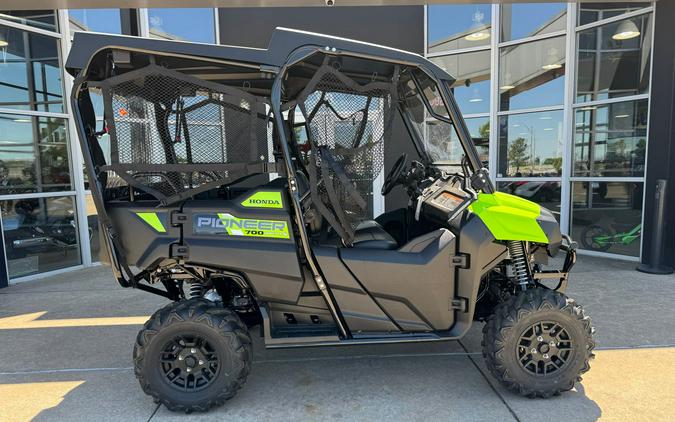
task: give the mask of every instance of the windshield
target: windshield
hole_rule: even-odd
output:
[[[449,122],[448,108],[439,92],[439,88],[436,82],[419,69],[414,69],[403,72],[400,87],[404,101],[403,109],[417,134],[430,160],[435,164],[450,165],[460,165],[462,158],[465,154],[453,124]]]

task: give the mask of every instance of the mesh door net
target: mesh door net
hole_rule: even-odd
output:
[[[383,179],[384,143],[389,136],[395,105],[391,102],[396,98],[395,83],[372,82],[362,85],[326,62],[317,71],[306,87],[298,96],[297,103],[305,119],[311,151],[308,158],[307,169],[310,181],[312,203],[347,245],[353,242],[355,230],[363,220],[372,218],[373,188],[375,181]]]
[[[107,165],[99,170],[114,172],[131,186],[152,194],[164,204],[172,203],[209,189],[232,182],[245,176],[266,171],[268,157],[267,120],[265,116],[265,105],[262,100],[242,90],[206,81],[154,65],[149,66],[107,79],[99,84],[103,94],[106,124],[110,138],[110,152]]]

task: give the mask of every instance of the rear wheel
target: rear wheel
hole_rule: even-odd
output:
[[[610,249],[612,245],[612,243],[610,239],[613,233],[607,229],[597,225],[591,225],[583,230],[581,234],[581,242],[585,249],[593,250],[595,251],[604,252]]]
[[[200,298],[173,303],[157,311],[139,332],[134,350],[135,373],[144,391],[172,411],[205,411],[224,402],[235,395],[245,382],[250,368],[251,340],[245,325],[233,311],[217,306],[212,302]]]
[[[572,300],[561,294],[551,290],[540,288],[519,293],[496,307],[483,329],[483,355],[490,371],[506,388],[524,396],[533,397],[549,397],[571,389],[577,381],[581,381],[581,375],[589,370],[589,361],[593,356],[592,350],[595,346],[590,318],[584,315],[583,309]]]

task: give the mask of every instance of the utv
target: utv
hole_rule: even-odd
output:
[[[483,355],[492,374],[509,389],[529,397],[547,397],[573,388],[593,356],[592,326],[581,307],[563,294],[576,257],[576,244],[562,234],[553,213],[530,201],[495,191],[451,93],[452,76],[416,54],[362,42],[287,29],[276,29],[267,49],[221,46],[77,32],[66,67],[75,77],[71,100],[91,189],[101,224],[101,238],[119,284],[161,295],[173,301],[152,316],[138,335],[133,354],[136,375],[144,391],[172,410],[205,410],[229,400],[245,382],[252,361],[249,328],[259,324],[266,347],[302,347],[458,340],[465,335],[474,321],[484,321]],[[564,262],[559,270],[548,269],[548,259],[562,251]]]

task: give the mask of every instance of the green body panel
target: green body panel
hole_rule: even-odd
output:
[[[245,207],[260,208],[269,208],[282,209],[283,205],[281,192],[275,191],[258,191],[241,202],[241,205]]]
[[[163,224],[156,212],[137,212],[136,214],[156,231],[160,233],[166,233],[166,229]]]
[[[548,243],[548,239],[537,220],[541,212],[540,205],[516,196],[500,192],[491,194],[479,193],[477,200],[468,208],[479,217],[497,240],[514,240],[529,241],[541,243]]]
[[[232,236],[257,237],[262,238],[289,239],[290,237],[287,222],[279,220],[263,220],[257,219],[239,218],[227,213],[218,213],[218,216],[228,234]]]

